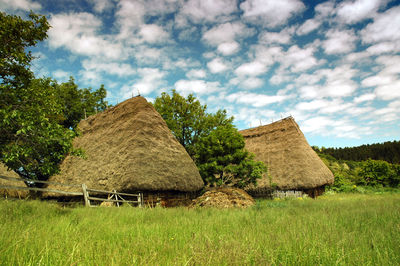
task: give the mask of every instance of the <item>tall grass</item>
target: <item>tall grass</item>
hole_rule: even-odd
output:
[[[365,265],[398,265],[400,261],[400,194],[369,195],[347,194],[338,194],[315,199],[276,201],[258,201],[256,206],[246,210],[236,209],[231,210],[174,208],[170,209],[157,208],[151,209],[127,208],[62,208],[55,204],[36,201],[0,201],[0,265],[192,265],[196,264],[229,265],[258,264],[311,265],[322,264],[327,265],[342,264]]]

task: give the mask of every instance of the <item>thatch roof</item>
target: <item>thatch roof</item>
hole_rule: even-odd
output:
[[[26,184],[22,181],[16,181],[12,179],[18,179],[20,178],[18,174],[11,170],[8,170],[6,166],[4,164],[0,163],[0,176],[3,176],[11,179],[7,180],[2,178],[0,178],[0,186],[9,186],[26,187]],[[0,195],[2,196],[18,198],[24,198],[29,194],[28,190],[20,190],[5,188],[0,188]]]
[[[257,160],[263,161],[268,167],[271,180],[266,176],[258,181],[258,188],[270,188],[272,184],[276,184],[278,189],[286,190],[293,189],[297,190],[310,189],[333,183],[334,178],[332,173],[309,145],[299,127],[292,117],[289,117],[267,125],[240,131],[240,133],[244,136],[247,150],[255,154]],[[250,191],[255,188],[249,188]]]
[[[145,191],[197,191],[203,187],[203,182],[196,166],[184,148],[175,138],[160,115],[146,99],[139,96],[125,101],[101,113],[92,116],[80,122],[78,126],[82,134],[74,140],[74,148],[81,148],[85,151],[86,159],[74,156],[67,156],[60,166],[60,174],[51,177],[49,181],[71,184],[80,184],[85,183],[90,189],[115,190],[124,192]],[[61,189],[65,188],[49,184],[48,188]]]

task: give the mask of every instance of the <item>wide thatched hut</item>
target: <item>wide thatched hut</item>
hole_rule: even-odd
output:
[[[0,196],[6,197],[19,198],[24,198],[28,196],[29,192],[28,190],[20,190],[9,188],[5,188],[1,186],[12,187],[26,187],[26,184],[22,181],[14,180],[20,178],[18,174],[12,170],[8,170],[7,168],[4,164],[0,163]]]
[[[310,146],[304,136],[295,120],[291,116],[267,125],[239,131],[244,136],[247,150],[255,154],[257,160],[263,161],[268,167],[268,176],[264,176],[258,183],[258,187],[248,187],[248,192],[254,196],[262,196],[270,193],[272,189],[303,191],[313,197],[320,195],[323,191],[325,185],[333,183],[334,177],[332,173]]]
[[[150,200],[184,196],[200,190],[204,185],[196,166],[184,148],[175,138],[158,112],[142,97],[138,96],[125,101],[101,113],[92,116],[78,124],[81,135],[74,140],[74,148],[83,148],[86,159],[74,156],[67,156],[61,165],[60,174],[51,177],[49,181],[71,184],[85,184],[90,188],[110,191],[115,190],[119,192],[143,192],[145,198]],[[49,185],[48,188],[55,189],[67,189],[56,185]],[[54,193],[46,193],[44,197],[55,197]]]

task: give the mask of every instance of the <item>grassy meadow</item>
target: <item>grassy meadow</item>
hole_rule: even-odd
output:
[[[398,265],[400,261],[400,193],[387,193],[382,195],[368,194],[339,194],[322,196],[317,199],[261,200],[253,208],[222,210],[217,209],[157,208],[83,208],[63,208],[54,203],[35,201],[22,201],[0,200],[0,265],[244,265],[314,265],[318,264],[329,265]]]

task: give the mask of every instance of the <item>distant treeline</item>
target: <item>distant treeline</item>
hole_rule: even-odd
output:
[[[383,160],[389,162],[389,163],[400,164],[400,141],[390,141],[388,142],[380,143],[363,145],[355,147],[335,148],[329,148],[313,146],[313,149],[321,153],[325,154],[330,155],[339,160],[363,161],[368,159],[379,160]]]

